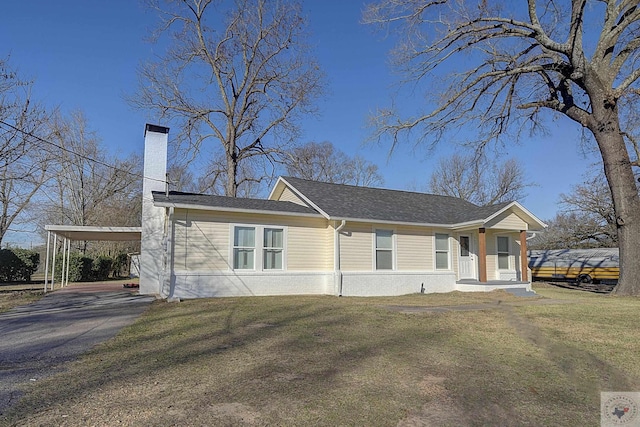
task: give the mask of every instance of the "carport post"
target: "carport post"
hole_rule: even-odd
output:
[[[52,292],[54,288],[55,274],[55,265],[56,261],[57,245],[57,234],[54,233],[53,253],[52,256],[53,256],[52,261],[51,285],[51,288]]]
[[[66,285],[68,286],[69,275],[70,257],[70,245],[71,239],[68,239],[68,245],[67,252],[68,250],[67,257],[66,278]]]
[[[49,230],[47,233],[47,241],[45,267],[45,274],[44,289],[44,293],[48,292],[47,291],[48,279],[49,256],[50,252],[50,236],[51,232]]]
[[[65,279],[66,256],[66,246],[67,240],[65,237],[62,241],[62,247],[63,245],[62,251],[62,255],[63,255],[62,259],[61,272],[61,288],[64,287],[65,282],[64,277]]]

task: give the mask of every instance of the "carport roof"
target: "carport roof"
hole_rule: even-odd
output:
[[[141,227],[115,227],[93,226],[50,225],[46,225],[45,230],[66,238],[77,241],[141,241]]]

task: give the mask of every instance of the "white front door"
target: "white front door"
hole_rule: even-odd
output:
[[[459,257],[459,273],[460,279],[475,279],[475,259],[474,254],[472,248],[472,243],[471,236],[467,235],[459,235],[459,246],[460,250]]]

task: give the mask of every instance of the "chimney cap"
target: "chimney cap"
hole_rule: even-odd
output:
[[[157,133],[161,133],[168,134],[169,132],[169,128],[164,126],[156,125],[147,123],[145,127],[145,136],[148,131]]]

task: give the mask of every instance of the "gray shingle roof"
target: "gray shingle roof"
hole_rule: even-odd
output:
[[[332,218],[339,219],[362,219],[375,221],[449,225],[485,219],[504,208],[508,203],[482,207],[454,197],[403,191],[318,182],[291,177],[281,177]]]
[[[271,211],[275,213],[280,212],[285,213],[308,214],[320,215],[313,209],[290,202],[260,199],[242,198],[238,198],[214,195],[187,193],[171,191],[168,196],[163,192],[152,192],[153,196],[154,202],[163,203],[172,203],[184,205],[192,205],[206,207],[218,207],[227,209]]]

